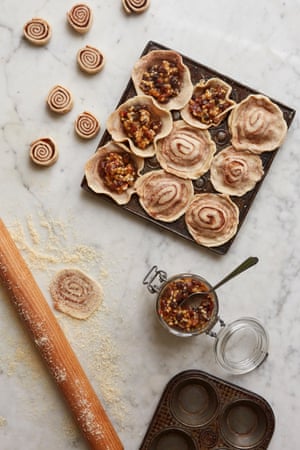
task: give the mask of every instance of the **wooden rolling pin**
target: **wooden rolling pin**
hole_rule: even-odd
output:
[[[0,218],[0,278],[8,290],[10,297],[22,320],[28,329],[34,342],[54,379],[61,391],[74,416],[77,423],[92,449],[97,450],[122,450],[123,446],[91,385],[86,376],[77,358],[43,295],[9,233],[2,220]]]

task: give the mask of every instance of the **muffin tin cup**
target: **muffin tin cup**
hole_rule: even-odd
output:
[[[275,425],[274,413],[268,402],[259,395],[202,371],[196,370],[188,370],[178,374],[170,380],[165,388],[141,445],[140,450],[235,450],[263,450],[267,449],[273,434]]]

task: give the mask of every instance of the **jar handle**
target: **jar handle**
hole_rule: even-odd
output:
[[[164,270],[159,270],[157,266],[155,264],[149,271],[146,275],[143,280],[143,285],[146,285],[149,292],[151,293],[155,293],[159,292],[160,288],[160,285],[167,280],[167,274]],[[161,284],[158,285],[153,282],[157,281]]]

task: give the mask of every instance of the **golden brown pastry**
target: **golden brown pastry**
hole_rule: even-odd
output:
[[[136,13],[136,14],[144,12],[148,8],[150,4],[150,0],[122,0],[123,7],[125,11],[127,14]]]
[[[72,109],[73,105],[73,98],[71,92],[66,88],[60,85],[55,85],[50,91],[47,98],[47,103],[50,110],[58,114],[64,114],[68,112]]]
[[[40,138],[34,141],[30,145],[30,157],[33,162],[38,165],[43,166],[51,166],[57,161],[58,157],[58,152],[57,147],[55,142],[52,138],[48,137],[43,137],[45,138]]]
[[[171,50],[153,50],[148,53],[139,59],[134,66],[132,72],[132,78],[137,95],[151,95],[161,107],[168,110],[175,109],[181,109],[188,101],[192,94],[193,88],[189,69],[183,62],[181,55]]]
[[[173,123],[173,127],[171,133],[157,142],[157,149],[156,156],[162,168],[166,171],[182,178],[189,179],[196,179],[208,171],[214,154],[216,151],[216,146],[207,130],[202,130],[192,127],[182,120],[178,120]]]
[[[253,189],[258,181],[263,177],[264,173],[262,162],[259,156],[247,151],[240,151],[236,150],[232,147],[228,147],[221,151],[213,158],[210,170],[210,179],[215,189],[222,193],[235,196],[241,196]]]
[[[249,95],[233,109],[228,119],[229,128],[232,135],[232,144],[236,150],[247,150],[259,154],[265,151],[273,151],[281,145],[287,133],[287,125],[280,108],[267,97],[262,95]]]
[[[230,198],[231,197],[222,194],[208,193],[196,194],[190,203],[185,215],[185,220],[187,228],[189,232],[197,243],[207,247],[217,247],[229,241],[236,233],[239,221],[239,210],[237,206]]]
[[[96,136],[98,133],[100,129],[100,125],[98,119],[92,114],[89,112],[85,111],[79,115],[76,119],[75,124],[75,131],[77,135],[84,139],[90,139]]]
[[[49,24],[45,19],[39,18],[33,18],[24,25],[23,30],[24,36],[27,40],[33,44],[38,46],[42,46],[48,43],[51,37],[52,31],[51,33],[51,28]]]
[[[185,180],[168,173],[163,170],[158,170],[149,172],[139,177],[135,184],[136,192],[138,195],[140,204],[149,215],[155,219],[165,222],[172,222],[174,221],[184,214],[194,193],[191,180]]]
[[[92,9],[86,4],[80,3],[73,6],[67,13],[67,18],[68,22],[73,29],[79,33],[83,34],[87,32],[90,28],[92,23]]]
[[[81,70],[89,74],[95,74],[101,71],[104,65],[104,57],[102,53],[97,48],[87,45],[85,47],[80,49],[77,54],[77,62]]]

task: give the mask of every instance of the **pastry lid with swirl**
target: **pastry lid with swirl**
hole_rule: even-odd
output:
[[[287,132],[287,124],[279,107],[266,96],[258,94],[250,95],[237,105],[231,113],[228,119],[229,128],[232,135],[232,145],[239,150],[247,150],[259,154],[266,151],[273,151],[282,144]]]
[[[238,151],[231,146],[222,150],[213,158],[210,170],[210,179],[216,191],[226,194],[236,196],[241,196],[253,189],[258,181],[262,179],[264,172],[261,158],[259,156],[247,151]]]
[[[137,181],[135,185],[136,192],[138,195],[140,203],[143,208],[151,217],[164,222],[172,222],[176,220],[184,214],[188,206],[193,195],[193,185],[191,180],[185,180],[168,173],[163,170],[155,170],[147,173],[141,176]]]
[[[161,107],[168,110],[176,109],[180,109],[188,102],[193,90],[193,86],[189,69],[183,62],[181,55],[174,51],[170,50],[153,50],[140,58],[133,67],[132,74],[132,80],[137,94],[142,95],[152,95]]]
[[[151,96],[139,95],[131,98],[123,103],[108,117],[107,124],[107,129],[114,141],[122,142],[127,141],[132,152],[137,155],[143,157],[150,157],[154,155],[156,151],[156,144],[157,140],[164,137],[169,134],[172,128],[172,117],[170,112],[160,108]]]
[[[212,159],[216,151],[216,145],[207,130],[198,129],[189,125],[184,120],[178,120],[173,123],[173,127],[170,134],[157,142],[157,149],[156,156],[162,168],[166,171],[182,178],[189,179],[196,179],[204,174],[209,170]]]
[[[122,205],[128,203],[135,190],[134,185],[137,178],[144,166],[144,160],[133,154],[129,150],[124,144],[111,141],[105,145],[97,149],[96,153],[88,160],[85,166],[85,174],[88,185],[93,192],[107,195],[112,198],[117,204]]]

